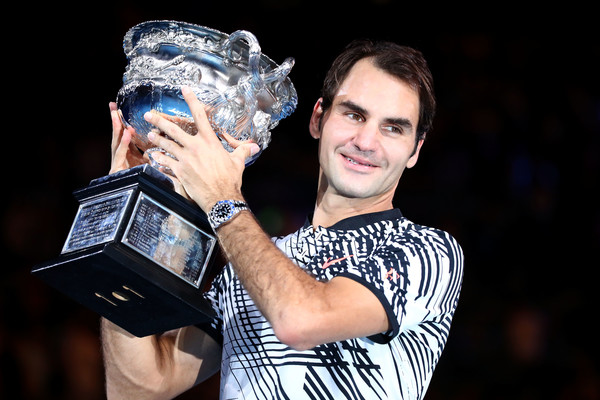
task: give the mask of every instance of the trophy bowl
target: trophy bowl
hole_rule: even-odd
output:
[[[297,103],[297,93],[288,75],[295,61],[288,57],[280,66],[263,54],[256,38],[252,33],[240,30],[229,35],[207,27],[176,21],[149,21],[134,26],[125,34],[123,46],[128,62],[123,78],[123,85],[117,94],[117,104],[125,124],[135,128],[136,134],[132,140],[139,149],[148,153],[152,164],[151,152],[156,150],[146,136],[154,127],[143,119],[145,113],[152,110],[167,115],[190,134],[196,134],[191,113],[181,93],[181,86],[189,86],[204,105],[211,125],[218,136],[225,133],[241,141],[250,140],[258,144],[261,150],[250,159],[246,160],[246,164],[251,164],[270,143],[271,129],[295,110]],[[233,151],[225,140],[221,139],[222,144],[229,151]]]

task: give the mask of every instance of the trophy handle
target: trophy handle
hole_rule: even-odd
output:
[[[224,95],[232,104],[238,101],[234,99],[242,100],[243,107],[239,108],[235,108],[235,115],[231,115],[235,121],[236,132],[249,132],[258,109],[258,94],[265,86],[260,70],[261,49],[257,39],[251,32],[240,30],[232,33],[226,40],[223,45],[225,53],[232,62],[241,61],[241,52],[233,52],[233,44],[240,40],[244,40],[248,45],[248,75],[241,77],[236,86],[230,88]],[[244,140],[247,138],[237,137],[239,139]]]
[[[261,48],[256,37],[250,32],[243,30],[239,30],[232,33],[224,42],[223,47],[228,58],[233,61],[241,61],[241,54],[233,52],[233,43],[243,39],[248,45],[248,64],[250,75],[250,80],[254,83],[256,87],[262,87],[262,79],[259,68],[261,53]]]
[[[288,58],[280,65],[276,69],[264,74],[260,74],[260,65],[261,49],[255,36],[251,32],[240,30],[232,33],[223,45],[227,55],[232,61],[240,61],[241,55],[233,53],[232,48],[232,44],[239,40],[245,40],[249,47],[248,64],[250,72],[250,79],[254,84],[255,92],[259,91],[265,85],[277,81],[283,81],[287,76],[294,65],[295,61],[292,57]]]
[[[278,67],[261,75],[260,64],[262,54],[260,46],[257,39],[251,32],[240,30],[232,33],[223,43],[222,47],[226,56],[233,62],[243,62],[241,51],[234,51],[233,44],[240,40],[244,40],[248,45],[248,74],[240,78],[236,86],[231,88],[224,96],[230,101],[236,101],[233,99],[243,99],[243,109],[238,108],[235,123],[238,132],[245,132],[250,130],[256,114],[258,110],[258,104],[259,92],[265,89],[266,84],[271,86],[278,93],[280,89],[280,84],[287,77],[295,62],[293,58],[288,58]],[[280,110],[278,114],[289,115],[289,110]],[[267,118],[270,122],[270,117],[263,113],[260,117]],[[268,126],[271,122],[263,123],[264,126]]]
[[[273,70],[268,73],[262,75],[262,78],[265,84],[267,84],[275,81],[280,82],[284,80],[288,75],[293,67],[295,62],[294,58],[290,57],[285,59],[283,63]]]

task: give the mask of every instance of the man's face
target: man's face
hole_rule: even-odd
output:
[[[318,102],[315,107],[310,125],[311,135],[316,138],[320,138],[319,157],[321,172],[320,192],[335,194],[348,198],[360,198],[391,203],[398,182],[405,168],[414,166],[417,160],[422,141],[419,142],[415,151],[416,130],[419,113],[419,98],[417,93],[405,83],[374,66],[369,59],[362,59],[353,67],[337,93],[329,110],[324,115]]]

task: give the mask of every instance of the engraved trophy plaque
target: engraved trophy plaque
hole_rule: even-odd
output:
[[[88,186],[73,193],[80,206],[59,257],[34,267],[32,273],[60,291],[135,335],[140,337],[206,321],[214,313],[202,296],[216,252],[217,241],[205,215],[199,207],[174,191],[169,175],[159,171],[159,167],[152,158],[152,152],[163,150],[152,147],[146,136],[153,127],[143,119],[144,113],[151,110],[165,114],[189,133],[195,134],[191,113],[181,94],[181,86],[189,86],[205,105],[210,122],[217,135],[224,132],[240,140],[253,140],[262,150],[246,163],[251,164],[270,143],[270,130],[295,110],[298,95],[288,76],[294,62],[290,57],[278,65],[263,54],[254,35],[246,31],[237,31],[228,35],[210,28],[177,21],[150,21],[135,26],[125,34],[123,47],[128,60],[122,87],[117,94],[117,104],[124,123],[135,128],[134,144],[149,156],[149,163],[92,180]],[[230,151],[229,145],[222,139],[223,146]]]

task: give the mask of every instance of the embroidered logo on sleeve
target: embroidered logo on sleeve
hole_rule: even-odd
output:
[[[391,281],[393,280],[395,282],[400,278],[400,274],[393,268],[390,268],[387,272],[385,276],[385,278]]]

